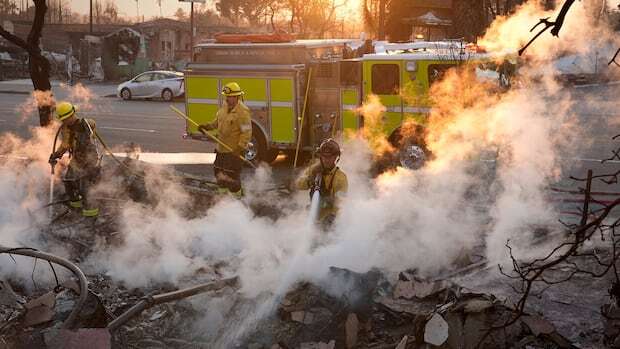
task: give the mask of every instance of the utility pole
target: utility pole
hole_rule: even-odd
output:
[[[93,0],[90,0],[90,6],[89,23],[89,31],[92,36],[93,34]]]
[[[140,22],[139,7],[139,0],[136,0],[137,14],[137,22]]]
[[[190,62],[192,59],[193,54],[194,38],[194,3],[192,0],[190,10]]]
[[[194,35],[194,2],[205,3],[206,3],[206,0],[177,0],[180,2],[189,2],[191,3],[190,12],[190,62],[193,58]]]

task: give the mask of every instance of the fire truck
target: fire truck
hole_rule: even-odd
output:
[[[298,147],[307,154],[315,149],[324,139],[364,128],[364,116],[357,111],[370,94],[376,95],[385,107],[380,126],[389,140],[402,148],[404,144],[399,144],[401,127],[407,120],[423,126],[431,106],[428,98],[403,98],[401,91],[406,88],[422,96],[427,93],[431,84],[442,76],[447,69],[468,62],[492,62],[490,55],[477,48],[458,41],[398,43],[374,42],[367,41],[356,48],[353,40],[332,39],[328,40],[294,40],[286,42],[211,42],[194,46],[192,62],[187,65],[185,73],[185,106],[188,117],[200,124],[211,122],[224,99],[219,92],[226,83],[236,81],[244,91],[244,103],[252,110],[253,142],[258,159],[270,163],[282,152],[294,157]],[[186,138],[209,140],[189,122],[186,126]],[[502,81],[502,77],[495,72],[495,67],[490,69],[492,77]],[[401,159],[404,165],[407,159]]]

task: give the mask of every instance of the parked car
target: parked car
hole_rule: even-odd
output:
[[[117,88],[117,95],[124,100],[143,98],[161,98],[166,101],[170,101],[176,97],[184,95],[184,76],[182,72],[166,71],[149,71],[141,74],[128,81],[121,83]]]

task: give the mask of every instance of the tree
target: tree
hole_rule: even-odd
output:
[[[103,11],[104,18],[104,22],[107,23],[117,23],[119,22],[118,13],[119,12],[116,3],[110,0],[106,0]]]
[[[405,41],[409,39],[412,33],[412,26],[407,24],[402,21],[403,17],[403,14],[406,14],[409,8],[409,1],[403,0],[391,0],[388,5],[387,8],[386,32],[387,36],[390,41]]]
[[[47,9],[46,0],[33,0],[35,7],[35,14],[32,26],[26,41],[6,31],[0,24],[0,35],[10,42],[20,47],[29,53],[29,69],[35,92],[35,97],[42,95],[46,95],[51,96],[51,84],[49,78],[50,63],[42,54],[39,45]],[[50,124],[51,120],[51,109],[52,105],[49,102],[50,98],[36,98],[41,126],[46,126]]]
[[[451,36],[454,38],[463,38],[468,42],[475,42],[477,38],[483,34],[487,26],[486,17],[486,13],[483,0],[453,0],[453,10],[456,15],[453,18],[453,32]]]
[[[182,8],[178,8],[174,14],[175,15],[173,16],[177,18],[177,20],[182,21],[187,20],[187,15],[183,9]]]
[[[17,9],[17,7],[13,0],[0,0],[0,16],[12,15],[12,14],[16,13]]]

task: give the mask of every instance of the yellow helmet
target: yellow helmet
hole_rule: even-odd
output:
[[[241,89],[238,83],[234,82],[230,82],[225,85],[222,90],[222,95],[227,96],[225,97],[234,96],[240,96],[244,94],[244,93]]]
[[[56,114],[58,121],[62,121],[70,117],[75,114],[76,110],[75,106],[69,102],[63,101],[56,105]]]

